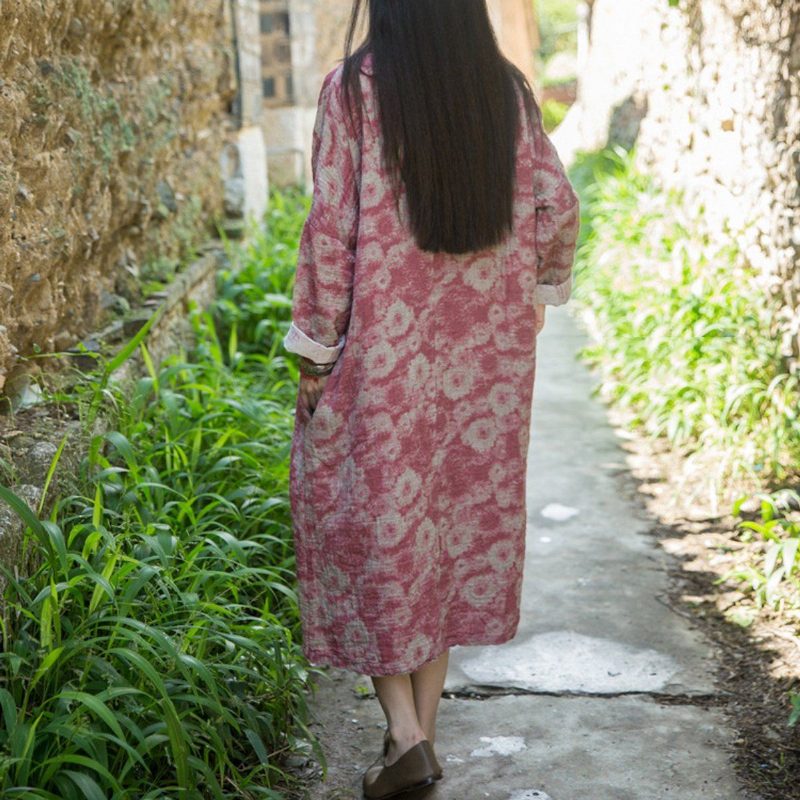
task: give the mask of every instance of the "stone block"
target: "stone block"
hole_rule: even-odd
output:
[[[262,127],[246,127],[237,132],[234,139],[221,153],[221,168],[225,182],[225,206],[226,214],[235,219],[248,219],[254,217],[260,221],[266,212],[268,199],[268,177],[267,154]]]

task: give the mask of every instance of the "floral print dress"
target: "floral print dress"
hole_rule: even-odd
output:
[[[482,251],[458,255],[421,252],[407,226],[407,203],[403,192],[398,216],[381,159],[381,134],[369,55],[359,75],[365,102],[362,130],[355,130],[343,107],[342,63],[324,77],[312,141],[313,201],[301,237],[293,293],[292,323],[283,341],[285,349],[320,363],[336,362],[313,414],[309,415],[298,396],[291,452],[290,489],[304,653],[312,664],[344,667],[367,676],[412,672],[453,645],[498,644],[513,638],[519,623],[526,526],[526,469],[536,357],[536,304],[560,305],[570,297],[574,252],[579,223],[578,200],[539,119],[529,119],[521,95],[514,230],[503,243]]]

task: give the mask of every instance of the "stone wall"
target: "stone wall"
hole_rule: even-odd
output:
[[[676,8],[666,0],[596,0],[585,11],[587,51],[582,53],[579,99],[555,137],[566,160],[578,149],[593,150],[615,141],[627,146],[636,141],[639,160],[666,184],[682,186],[703,208],[713,231],[734,230],[745,258],[758,269],[766,301],[777,311],[776,334],[781,340],[788,370],[800,372],[800,0],[682,0]]]
[[[221,155],[222,174],[225,184],[225,212],[227,219],[227,233],[234,235],[244,235],[252,218],[261,223],[267,208],[269,190],[266,147],[263,130],[264,92],[265,77],[263,71],[262,46],[266,44],[261,29],[261,6],[259,0],[233,0],[233,34],[236,50],[238,92],[233,107],[240,128],[235,137],[228,139]]]
[[[229,0],[4,0],[0,5],[0,329],[0,390],[21,356],[67,349],[111,312],[138,298],[143,278],[160,276],[154,265],[174,264],[211,233],[225,201],[220,153],[234,123],[231,108],[236,95],[236,74]]]

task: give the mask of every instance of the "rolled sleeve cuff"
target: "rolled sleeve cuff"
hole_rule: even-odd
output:
[[[571,295],[572,285],[572,276],[570,275],[566,280],[559,284],[554,285],[548,284],[537,284],[534,293],[534,300],[535,304],[561,305],[566,303]]]
[[[345,338],[344,334],[340,339],[337,345],[327,346],[319,343],[309,337],[292,321],[289,329],[283,340],[283,345],[286,350],[307,358],[317,364],[329,364],[337,359],[344,345]]]

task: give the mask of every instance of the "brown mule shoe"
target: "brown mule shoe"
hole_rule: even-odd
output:
[[[390,732],[387,727],[384,733],[383,746],[383,757],[387,755],[390,742]],[[439,781],[443,775],[443,771],[434,752],[433,760],[436,771],[434,778]]]
[[[435,757],[429,741],[424,739],[413,746],[390,765],[385,765],[382,757],[368,768],[363,777],[363,795],[370,800],[386,800],[400,794],[428,786],[436,781]]]

